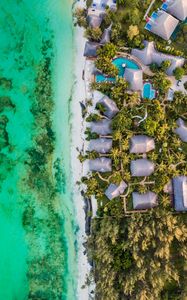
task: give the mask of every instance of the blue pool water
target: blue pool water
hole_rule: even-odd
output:
[[[156,12],[153,12],[151,16],[152,19],[155,20],[157,19],[158,15]]]
[[[123,77],[124,75],[125,67],[123,67],[123,65],[124,63],[127,68],[135,69],[139,69],[139,66],[133,61],[124,57],[119,57],[115,59],[114,59],[112,63],[117,67],[119,71],[118,75],[120,76],[118,77]],[[104,75],[98,74],[100,75],[96,75],[96,82],[110,81],[114,81],[116,79],[111,77],[105,77]]]
[[[155,98],[156,94],[156,92],[153,88],[152,90],[152,86],[151,83],[145,83],[143,87],[142,97],[147,99],[151,99],[151,100]]]
[[[145,29],[150,30],[151,30],[151,26],[152,27],[150,23],[146,23],[145,28]]]

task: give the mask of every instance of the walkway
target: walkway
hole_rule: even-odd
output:
[[[183,76],[180,83],[179,82],[179,86],[178,84],[177,86],[178,80],[176,80],[174,76],[168,76],[168,78],[171,82],[172,83],[171,88],[174,92],[179,91],[180,91],[185,94],[187,94],[187,90],[185,90],[184,85],[185,82],[187,82],[187,75]]]

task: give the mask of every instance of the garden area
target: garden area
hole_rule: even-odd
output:
[[[152,0],[143,0],[145,1],[137,0],[119,0],[117,7],[117,12],[106,8],[106,14],[102,22],[100,27],[90,28],[87,19],[87,9],[78,9],[75,13],[76,20],[75,25],[77,24],[85,28],[85,37],[89,40],[95,42],[99,42],[101,38],[105,28],[109,27],[112,22],[111,42],[117,46],[119,51],[125,47],[132,48],[143,48],[143,40],[152,41],[156,42],[156,47],[159,51],[170,54],[175,55],[187,57],[186,46],[186,26],[185,22],[181,23],[178,27],[172,38],[172,43],[169,45],[167,41],[166,41],[154,34],[144,29],[146,22],[144,16]],[[155,11],[163,5],[161,0],[155,1],[149,12],[149,16]],[[88,8],[90,4],[90,1],[88,1]]]
[[[186,146],[173,131],[176,126],[176,121],[179,116],[186,120],[187,96],[176,92],[173,102],[167,102],[161,94],[157,100],[148,101],[146,100],[140,101],[136,93],[130,95],[124,91],[126,87],[119,81],[116,85],[104,84],[97,86],[100,90],[115,100],[120,111],[112,121],[112,129],[113,147],[108,156],[112,158],[113,166],[113,173],[106,173],[101,176],[93,172],[90,178],[82,178],[82,182],[87,185],[87,196],[95,195],[98,205],[97,218],[92,221],[92,234],[88,241],[91,257],[95,263],[94,273],[97,285],[96,292],[99,299],[152,299],[185,299],[186,295],[185,288],[185,266],[187,255],[186,243],[187,231],[187,222],[185,214],[176,214],[173,209],[170,196],[163,191],[164,187],[175,175],[187,175],[186,161],[187,157],[187,150]],[[125,197],[130,210],[132,206],[132,192],[137,191],[144,194],[148,189],[159,195],[159,206],[145,213],[135,213],[130,216],[125,216],[123,206],[123,198],[117,198],[109,201],[103,193],[110,182],[119,184],[122,179],[128,184],[128,191]],[[135,134],[145,134],[155,138],[156,149],[147,154],[147,158],[155,162],[155,172],[150,176],[145,178],[131,177],[129,165],[131,160],[135,158],[135,154],[129,154],[129,139]],[[147,117],[145,121],[138,124],[139,119],[135,116],[144,117],[147,110]],[[86,158],[94,158],[100,155],[96,153],[90,153]]]
[[[140,93],[129,91],[129,85],[124,78],[117,77],[118,71],[111,61],[118,51],[130,52],[131,48],[143,48],[143,40],[154,41],[157,49],[162,52],[186,57],[187,53],[185,48],[186,36],[186,25],[182,24],[171,45],[157,36],[144,29],[145,23],[144,16],[151,0],[119,0],[117,12],[113,12],[108,9],[100,28],[89,28],[85,18],[86,11],[79,12],[78,24],[84,26],[86,30],[85,35],[90,41],[99,42],[104,30],[112,23],[111,43],[99,50],[95,63],[98,70],[103,74],[115,77],[115,82],[93,82],[91,88],[106,95],[115,102],[119,110],[118,114],[112,119],[112,133],[108,137],[112,138],[112,149],[106,154],[100,154],[95,151],[80,153],[79,158],[82,162],[88,159],[93,159],[104,156],[112,159],[112,172],[101,173],[94,172],[82,178],[81,183],[86,187],[85,196],[97,202],[97,216],[92,219],[91,234],[88,238],[87,247],[89,259],[93,262],[93,268],[88,281],[94,279],[96,283],[96,299],[103,300],[187,300],[187,294],[187,245],[187,219],[185,213],[177,213],[174,209],[171,194],[165,193],[165,187],[173,177],[180,175],[187,175],[187,146],[173,130],[177,127],[176,120],[181,117],[187,123],[187,95],[175,91],[173,101],[168,101],[167,96],[171,83],[166,74],[166,70],[170,65],[170,61],[163,62],[160,66],[153,64],[149,67],[153,73],[151,77],[145,74],[143,80],[150,80],[153,87],[157,92],[157,99],[150,100],[140,97]],[[136,177],[131,175],[130,164],[132,160],[143,158],[142,154],[135,154],[129,152],[130,140],[135,135],[146,135],[155,139],[155,149],[147,153],[146,158],[154,163],[154,171],[150,176]],[[158,206],[143,213],[137,211],[133,213],[132,196],[133,191],[143,194],[150,190],[158,195]],[[123,179],[128,186],[123,195],[109,201],[104,192],[111,183],[119,185]],[[86,117],[87,122],[98,121],[104,119],[105,108],[101,105],[97,105],[96,112]],[[176,68],[173,74],[178,81],[186,72],[186,65],[182,68]],[[98,134],[90,132],[89,125],[85,133],[87,141],[99,138]],[[162,1],[155,1],[148,15],[161,6]],[[124,212],[124,199],[126,204],[127,211],[131,211],[131,215]]]

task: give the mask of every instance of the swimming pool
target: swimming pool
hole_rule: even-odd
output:
[[[133,61],[125,57],[119,57],[115,59],[111,62],[118,68],[119,72],[119,74],[118,72],[119,77],[123,77],[124,75],[125,67],[137,70],[138,69],[140,69],[136,62]],[[113,81],[115,80],[115,78],[109,77],[105,77],[104,75],[100,74],[98,75],[96,75],[96,82]],[[125,65],[125,66],[126,67],[122,66]]]
[[[155,98],[156,96],[156,90],[154,89],[152,89],[152,84],[148,82],[144,84],[142,93],[142,97],[147,99],[151,99],[151,100]]]

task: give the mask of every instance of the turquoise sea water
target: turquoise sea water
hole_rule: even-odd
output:
[[[69,105],[71,96],[73,48],[71,1],[65,0],[0,0],[0,77],[9,79],[12,83],[11,89],[0,84],[0,96],[9,97],[14,105],[15,109],[6,108],[0,115],[4,115],[8,117],[7,129],[10,147],[0,148],[0,154],[5,154],[7,159],[1,159],[0,168],[0,300],[23,300],[28,298],[28,293],[31,288],[28,276],[28,261],[32,260],[39,250],[43,251],[40,243],[41,237],[39,232],[39,238],[33,241],[29,240],[30,236],[26,232],[22,224],[22,216],[24,209],[28,204],[29,199],[35,199],[35,194],[27,190],[25,179],[29,180],[26,167],[27,157],[26,150],[33,146],[33,138],[35,131],[33,124],[33,116],[30,110],[35,88],[35,79],[39,62],[43,59],[41,49],[43,40],[50,40],[52,44],[53,65],[52,70],[52,87],[54,96],[55,106],[53,116],[53,128],[57,137],[54,155],[54,160],[58,158],[62,159],[64,180],[62,191],[59,196],[60,210],[63,218],[62,227],[62,236],[64,243],[62,250],[65,258],[64,271],[62,275],[64,284],[62,294],[62,299],[76,300],[76,247],[74,215],[71,192],[70,159],[70,130],[68,121],[70,117]],[[43,239],[47,240],[47,234]]]

